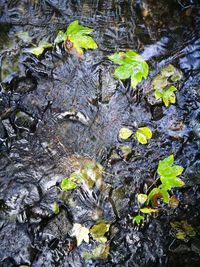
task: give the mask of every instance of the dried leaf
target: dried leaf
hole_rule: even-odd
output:
[[[81,224],[75,223],[73,226],[72,230],[71,231],[71,236],[75,236],[77,240],[77,246],[78,246],[83,242],[81,241],[86,241],[84,242],[89,243],[89,229],[86,229],[88,228],[82,226]]]

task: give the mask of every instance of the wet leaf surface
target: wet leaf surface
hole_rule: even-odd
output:
[[[189,1],[192,9],[190,16],[186,16],[186,1],[145,1],[99,1],[98,5],[89,1],[23,1],[9,1],[1,0],[0,7],[1,98],[0,103],[0,236],[1,242],[0,265],[5,266],[66,266],[78,267],[111,266],[176,266],[199,266],[200,259],[199,228],[199,138],[200,134],[199,111],[199,99],[200,69],[199,56],[200,47],[199,34],[199,7],[197,1]],[[180,176],[187,186],[180,188],[173,188],[169,195],[176,195],[180,201],[179,206],[172,210],[158,193],[155,198],[160,212],[144,214],[145,220],[140,222],[140,227],[132,223],[132,218],[140,209],[135,197],[138,192],[145,192],[154,183],[158,160],[173,154],[179,166],[183,166],[185,171]],[[36,57],[23,51],[32,46],[16,36],[16,32],[27,32],[36,46],[40,40],[48,40],[52,44],[58,32],[75,20],[81,25],[94,29],[91,35],[100,48],[87,51],[84,61],[77,58],[76,53],[66,53],[61,44],[45,50],[41,56]],[[149,65],[149,77],[137,85],[137,90],[132,91],[131,78],[121,81],[113,77],[113,66],[106,56],[129,49],[136,50]],[[110,246],[100,246],[97,250],[99,256],[86,260],[81,256],[83,252],[91,252],[98,247],[98,242],[91,237],[88,244],[84,241],[76,248],[76,238],[70,236],[70,231],[76,222],[89,229],[102,217],[113,224],[105,235]],[[165,89],[173,85],[177,88],[176,103],[165,108],[160,99],[155,99],[152,81],[169,63],[184,74],[180,80],[180,73],[169,77],[170,69],[167,75],[168,84]],[[147,146],[140,145],[134,137],[123,141],[118,138],[119,129],[124,126],[134,130],[147,124],[153,131],[153,137]],[[167,222],[187,220],[196,231],[196,236],[173,241],[176,234]],[[103,167],[103,180],[94,167],[83,171],[89,182],[85,182],[80,174],[88,158],[100,163]],[[59,190],[60,180],[78,171],[72,181],[78,184],[75,190]],[[120,151],[121,145],[129,145],[132,149],[131,155],[125,160]],[[58,201],[61,213],[54,215],[52,204]],[[63,46],[73,47],[71,41]],[[160,186],[160,179],[153,186]],[[105,256],[101,257],[101,252],[105,252]],[[149,101],[149,94],[153,100]]]
[[[143,78],[147,78],[149,70],[148,64],[144,61],[140,55],[135,52],[131,50],[129,50],[125,52],[119,52],[112,55],[108,57],[108,58],[116,64],[121,65],[115,69],[115,77],[120,79],[123,80],[127,79],[131,76],[131,84],[134,90],[139,83],[140,83]]]

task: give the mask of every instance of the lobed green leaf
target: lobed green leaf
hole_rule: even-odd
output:
[[[69,179],[70,178],[64,178],[61,183],[60,185],[62,190],[71,190],[77,187],[77,184]]]

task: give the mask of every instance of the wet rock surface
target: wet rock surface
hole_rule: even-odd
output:
[[[0,236],[1,243],[0,266],[7,267],[25,265],[36,266],[87,266],[199,266],[200,258],[199,232],[200,228],[199,197],[200,169],[199,159],[200,115],[199,60],[200,47],[199,38],[200,14],[198,1],[162,1],[158,3],[148,0],[131,3],[124,1],[47,1],[1,1],[0,6],[1,91],[0,106]],[[180,199],[180,205],[175,209],[164,208],[158,215],[152,216],[148,215],[141,227],[135,226],[131,219],[137,211],[135,196],[154,182],[154,176],[159,160],[174,153],[176,163],[182,165],[185,170],[182,178],[187,186],[180,189],[173,189],[173,193]],[[61,46],[49,49],[38,58],[24,51],[30,45],[19,40],[15,34],[21,31],[28,31],[33,43],[37,43],[41,40],[53,41],[59,29],[63,30],[76,18],[82,24],[96,29],[93,35],[99,46],[97,50],[85,51],[84,60],[79,60],[73,55],[68,55]],[[113,78],[113,66],[106,57],[112,53],[129,48],[138,51],[148,62],[151,70],[149,78],[140,84],[136,92],[132,90],[129,81],[121,82]],[[107,238],[111,249],[107,259],[84,260],[81,254],[85,251],[91,251],[96,244],[90,237],[90,244],[83,243],[80,247],[76,247],[76,239],[70,235],[73,223],[79,223],[89,228],[99,219],[111,221],[111,228]],[[151,78],[160,72],[161,68],[170,63],[182,70],[185,77],[179,82],[176,104],[166,108],[162,103],[153,103],[147,95],[151,90]],[[73,192],[61,192],[59,185],[60,181],[92,159],[100,162],[104,168],[104,181],[101,188],[95,187],[89,192],[77,187]],[[118,132],[121,127],[129,127],[135,134],[137,127],[150,126],[154,136],[145,147],[132,138],[122,143],[118,138]],[[187,242],[175,239],[169,223],[174,220],[186,220],[196,229],[196,235]],[[133,150],[128,158],[124,159],[120,151],[121,145],[127,145]],[[56,215],[53,210],[55,202],[59,203],[60,213]]]

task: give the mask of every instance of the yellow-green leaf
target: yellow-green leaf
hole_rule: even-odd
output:
[[[71,190],[77,187],[77,184],[69,179],[70,178],[64,178],[61,183],[61,189],[64,190]]]
[[[149,207],[145,207],[140,209],[141,212],[146,214],[149,213],[153,213],[158,212],[158,209],[151,208]]]
[[[138,215],[134,217],[133,220],[133,224],[135,222],[138,226],[141,222],[142,221],[144,220],[144,216]]]
[[[78,21],[76,20],[69,25],[66,32],[67,39],[71,41],[78,54],[83,54],[83,52],[82,48],[87,49],[94,49],[98,47],[96,43],[91,36],[87,36],[93,31],[93,29],[79,25]]]
[[[55,215],[59,214],[60,211],[59,206],[57,202],[54,202],[53,207],[54,214],[57,214]]]
[[[108,240],[107,239],[104,235],[108,232],[110,227],[110,223],[106,221],[104,221],[100,222],[102,221],[98,222],[95,225],[94,224],[90,230],[90,233],[93,238],[97,241],[104,243]]]
[[[99,245],[90,252],[86,252],[88,251],[82,253],[82,257],[86,260],[97,259],[107,259],[109,252],[110,248],[109,244],[101,244]]]
[[[124,127],[120,129],[119,134],[119,138],[123,140],[125,140],[129,138],[133,133],[133,131],[127,128]]]
[[[152,133],[150,129],[151,128],[145,127],[140,127],[142,128],[138,128],[138,130],[136,132],[136,137],[139,143],[143,144],[147,144],[148,140],[152,138]]]
[[[28,49],[27,51],[37,56],[41,55],[43,53],[44,49],[51,47],[52,47],[52,44],[48,42],[44,41],[40,41],[38,45],[38,47]]]

